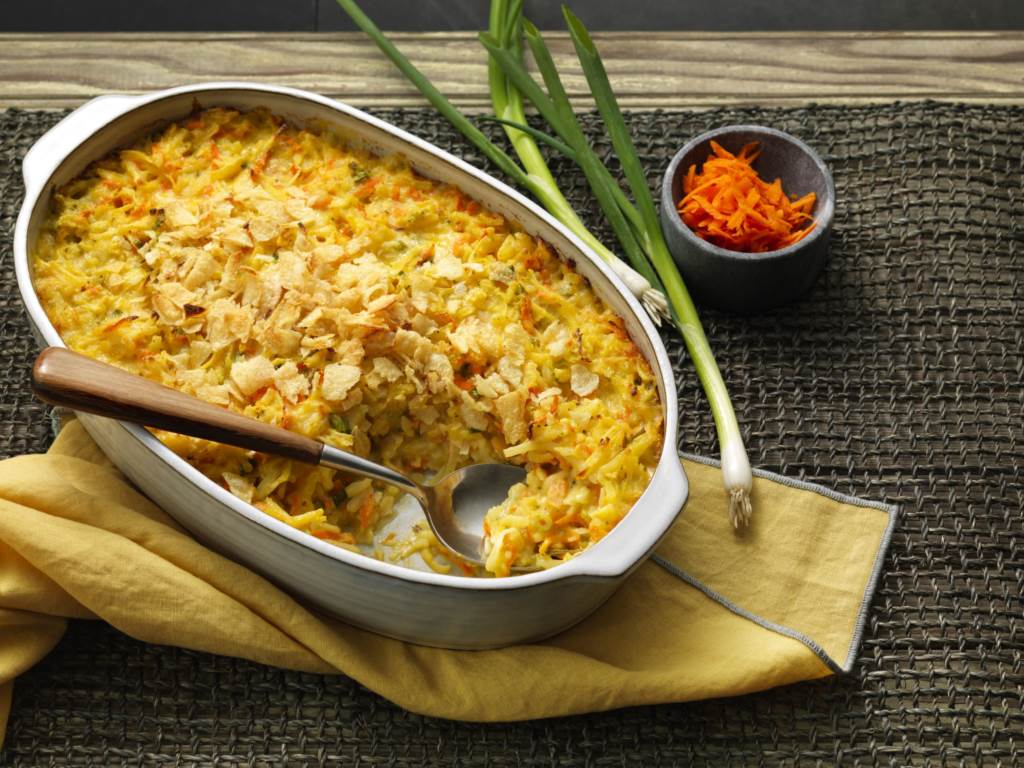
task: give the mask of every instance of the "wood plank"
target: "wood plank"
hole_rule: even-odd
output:
[[[958,33],[607,33],[595,35],[613,83],[625,109],[699,107],[746,104],[873,103],[895,100],[943,99],[993,103],[1024,103],[1024,32]],[[185,83],[223,79],[260,80],[314,90],[362,106],[405,106],[423,104],[422,99],[365,37],[354,33],[73,34],[0,35],[0,107],[68,107],[105,92],[144,92]],[[488,108],[485,59],[472,33],[395,33],[394,42],[458,105],[475,111]],[[578,106],[586,106],[586,87],[564,33],[547,35],[568,89]]]

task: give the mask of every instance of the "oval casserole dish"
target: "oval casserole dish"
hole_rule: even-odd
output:
[[[333,100],[306,91],[254,83],[214,83],[181,87],[140,96],[102,96],[79,107],[38,140],[23,160],[25,197],[15,229],[14,254],[19,287],[34,335],[41,346],[65,346],[43,309],[33,287],[29,258],[55,189],[79,175],[90,163],[133,141],[156,126],[185,117],[197,107],[227,106],[245,111],[260,107],[300,125],[318,120],[377,155],[402,154],[419,174],[456,186],[472,198],[549,243],[562,260],[572,260],[600,298],[624,320],[628,332],[654,371],[664,414],[663,446],[657,467],[643,496],[608,535],[571,560],[544,571],[501,578],[470,578],[415,570],[336,547],[288,526],[240,500],[193,468],[142,427],[80,413],[83,426],[115,464],[146,494],[207,545],[257,571],[306,602],[360,627],[418,644],[465,649],[489,648],[541,639],[568,628],[594,611],[655,548],[685,504],[689,487],[676,452],[678,419],[676,393],[671,365],[656,330],[640,305],[600,259],[548,214],[508,186],[434,146],[387,123]]]

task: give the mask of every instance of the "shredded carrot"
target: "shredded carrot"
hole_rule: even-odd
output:
[[[360,530],[366,530],[370,527],[374,520],[374,511],[375,507],[372,493],[367,493],[358,511],[359,524]]]
[[[524,329],[529,333],[535,333],[534,319],[532,303],[529,298],[524,296],[521,301],[520,312],[521,323]]]
[[[380,182],[382,178],[381,176],[374,176],[361,184],[355,191],[355,195],[360,198],[365,197],[372,193],[375,188]]]
[[[745,145],[737,155],[729,152],[716,142],[711,141],[712,153],[698,172],[696,165],[690,165],[683,183],[683,196],[677,206],[684,223],[698,236],[720,247],[736,251],[759,253],[781,249],[801,240],[814,228],[811,215],[816,199],[814,192],[792,201],[783,191],[780,178],[767,184],[751,165],[761,153],[756,142]]]
[[[349,544],[355,544],[355,538],[349,532],[336,531],[329,529],[317,529],[311,531],[312,535],[321,539],[336,541]]]

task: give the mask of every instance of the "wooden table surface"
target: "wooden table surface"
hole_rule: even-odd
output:
[[[937,99],[999,104],[1024,103],[1024,32],[814,33],[605,33],[595,35],[622,105],[633,109],[755,104],[771,106],[822,103],[858,104],[899,100]],[[260,80],[314,90],[362,106],[406,106],[423,104],[418,94],[365,37],[357,33],[120,33],[116,34],[0,34],[0,107],[49,108],[73,106],[100,93],[146,91],[192,82],[229,79]],[[471,110],[488,109],[485,57],[473,33],[394,33],[394,42],[457,104]],[[586,89],[565,34],[551,32],[548,37],[571,95],[584,107]]]

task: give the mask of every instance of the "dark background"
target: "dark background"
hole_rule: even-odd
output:
[[[1024,0],[710,0],[570,0],[573,8],[590,27],[601,30],[698,30],[721,31],[760,30],[984,30],[1024,29]],[[95,0],[16,0],[3,3],[0,31],[306,31],[355,29],[333,0]],[[385,30],[476,30],[486,25],[488,0],[364,0],[362,7]],[[526,14],[541,28],[562,28],[560,3],[553,0],[525,0]]]

